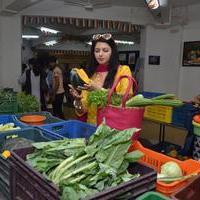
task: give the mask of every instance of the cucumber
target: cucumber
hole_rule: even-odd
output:
[[[151,98],[152,100],[156,100],[167,99],[171,99],[175,98],[175,94],[162,94],[164,95],[160,95],[156,97]]]

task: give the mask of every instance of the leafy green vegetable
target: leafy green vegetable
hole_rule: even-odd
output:
[[[125,181],[128,181],[139,176],[138,174],[130,174],[127,170],[129,165],[129,161],[134,162],[141,158],[143,155],[139,150],[128,154],[128,149],[131,144],[131,137],[138,129],[133,128],[120,131],[112,129],[104,124],[101,124],[97,129],[95,133],[91,136],[86,144],[84,139],[68,139],[61,141],[53,141],[45,143],[37,143],[33,145],[38,149],[35,152],[27,157],[28,161],[37,169],[44,174],[58,186],[62,193],[62,199],[79,199],[87,197],[113,186],[120,184]]]
[[[22,93],[18,93],[17,96],[18,111],[19,113],[28,112],[35,112],[39,111],[39,103],[36,98],[35,96],[24,94],[26,93],[20,92]]]
[[[94,105],[98,107],[104,107],[107,103],[108,90],[103,88],[103,89],[91,91],[88,96],[88,101],[89,105]],[[122,100],[122,96],[118,94],[114,93],[113,94],[111,98],[111,104],[115,106],[119,106],[120,105]]]

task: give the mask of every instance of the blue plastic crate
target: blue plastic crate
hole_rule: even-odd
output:
[[[83,122],[76,120],[67,120],[69,121],[60,122],[52,124],[44,125],[43,125],[39,127],[38,128],[44,131],[54,134],[60,135],[67,138],[84,138],[88,139],[96,130],[96,126]]]
[[[188,129],[186,130],[190,130],[192,127],[192,118],[194,114],[198,111],[198,108],[195,107],[191,104],[187,103],[182,106],[180,107],[173,108],[172,120],[172,124],[176,126],[182,127]]]
[[[21,129],[26,128],[27,128],[27,125],[17,120],[16,119],[13,115],[0,115],[0,124],[13,123],[15,124],[15,127],[20,127]],[[12,130],[9,130],[9,132],[12,132]],[[0,134],[3,133],[5,132],[1,132],[0,133]],[[6,132],[8,131],[4,131]]]
[[[32,112],[22,113],[14,115],[16,120],[17,121],[24,124],[24,125],[28,126],[32,126],[32,125],[24,123],[20,121],[20,118],[25,115],[41,115],[46,117],[46,120],[42,123],[44,124],[48,124],[55,123],[63,121],[65,121],[52,115],[50,112],[43,111],[41,112]],[[34,126],[36,126],[35,124]],[[38,124],[37,126],[39,126]]]
[[[151,98],[165,94],[166,93],[153,92],[143,91],[141,94],[146,98]]]
[[[43,131],[39,129],[29,127],[31,128],[20,129],[11,131],[3,132],[0,133],[0,148],[1,150],[2,146],[6,141],[8,139],[12,137],[18,137],[25,138],[34,142],[41,142],[53,140],[63,139],[65,137],[63,137],[59,135],[51,134],[49,132]]]

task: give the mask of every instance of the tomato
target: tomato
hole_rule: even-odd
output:
[[[200,123],[200,115],[195,115],[193,118],[193,119],[196,123]]]

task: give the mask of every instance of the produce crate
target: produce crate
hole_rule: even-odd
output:
[[[198,108],[196,108],[191,104],[187,103],[182,106],[173,108],[172,120],[172,124],[176,125],[174,126],[184,127],[182,128],[187,128],[188,130],[191,129],[192,123],[192,117],[195,112],[198,111]]]
[[[171,199],[167,197],[161,194],[161,193],[150,191],[151,192],[147,192],[135,199],[138,200],[169,200]]]
[[[186,185],[177,192],[170,196],[174,200],[198,200],[200,199],[199,195],[200,197],[200,176],[198,176],[194,178]]]
[[[20,122],[26,125],[27,126],[31,126],[30,124],[26,124],[26,123],[20,121],[20,118],[25,115],[41,115],[46,117],[46,120],[42,123],[44,124],[48,124],[60,122],[65,120],[63,120],[54,116],[50,113],[45,111],[41,111],[43,112],[32,112],[17,114],[15,115],[15,119]]]
[[[33,152],[34,148],[26,148],[22,149],[19,149],[12,151],[12,155],[9,159],[12,164],[11,175],[11,180],[12,188],[11,192],[13,200],[21,199],[32,200],[40,199],[41,200],[58,200],[60,197],[60,193],[57,187],[53,183],[49,181],[43,176],[25,162],[26,155]],[[115,199],[121,195],[126,195],[126,199],[133,199],[138,196],[147,191],[155,189],[156,176],[157,176],[156,172],[152,169],[142,164],[131,163],[129,167],[129,173],[140,173],[141,176],[132,180],[115,187],[111,187],[104,191],[96,194],[86,199],[95,200],[106,200]]]
[[[41,142],[46,141],[59,139],[63,139],[63,137],[49,134],[46,134],[40,130],[35,128],[25,128],[27,129],[22,129],[14,132],[0,133],[0,148],[2,151],[2,147],[5,143],[9,137],[16,136],[21,138],[25,138],[34,142]],[[10,165],[9,161],[1,156],[0,157],[0,188],[4,195],[7,199],[10,199],[10,192],[9,181]],[[10,150],[9,148],[8,150]]]
[[[143,91],[142,94],[145,98],[151,98],[165,94],[166,93],[153,92]]]
[[[151,106],[146,106],[145,108],[144,117],[147,119],[153,120],[166,123],[171,123],[172,119],[172,107],[166,106],[162,106],[155,105]]]
[[[40,126],[39,128],[44,131],[48,132],[51,134],[55,134],[60,135],[67,138],[84,138],[88,139],[96,130],[96,126],[83,122],[76,120],[67,120],[69,121],[65,121],[52,124],[44,125]]]
[[[5,97],[6,98],[0,97],[0,114],[10,114],[17,113],[18,108],[17,103],[17,98],[15,93],[13,93],[11,98],[11,96],[10,95],[9,99]]]
[[[28,126],[23,123],[15,119],[16,118],[12,115],[0,115],[0,124],[13,123],[15,124],[15,127],[26,128],[28,128],[26,127]],[[12,131],[14,130],[10,130],[8,131]],[[0,133],[2,133],[1,131]]]
[[[169,161],[173,161],[177,163],[181,168],[183,172],[184,175],[188,175],[194,173],[200,173],[200,162],[190,159],[183,161],[178,160],[174,158],[167,156],[146,148],[141,145],[138,141],[134,141],[131,146],[129,150],[129,151],[138,150],[142,151],[144,154],[144,155],[140,160],[139,162],[147,165],[148,166],[154,168],[159,174],[161,166],[165,163]],[[157,181],[156,188],[156,190],[160,192],[166,194],[164,195],[169,195],[177,191],[182,187],[186,185],[189,180],[183,180],[179,181],[175,181],[171,183],[166,183],[159,181]]]

